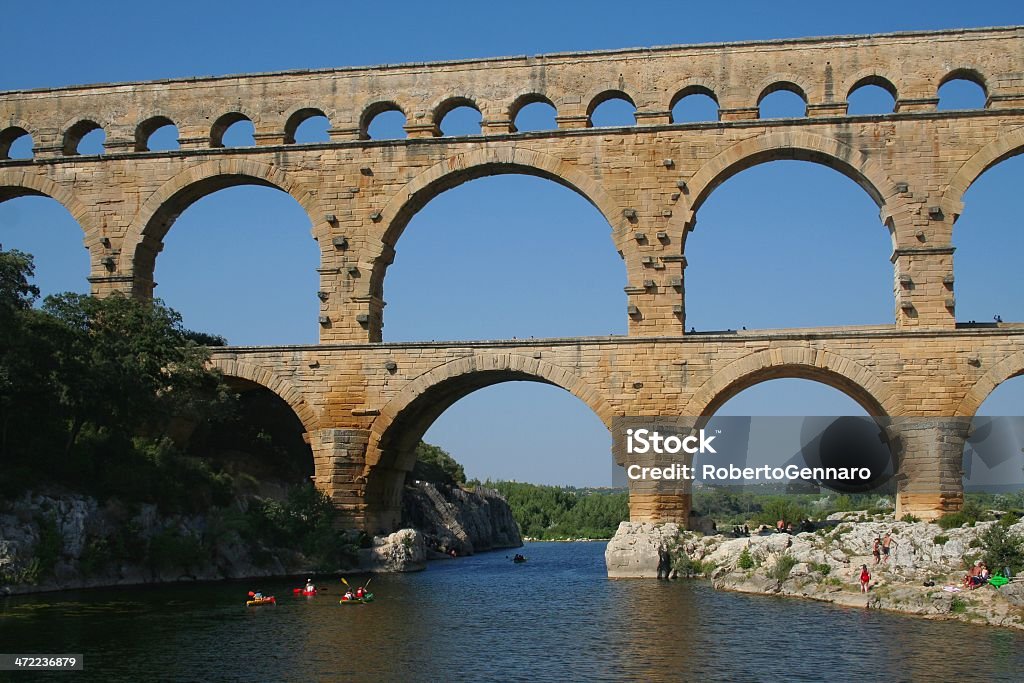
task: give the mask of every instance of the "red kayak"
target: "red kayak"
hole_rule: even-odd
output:
[[[297,595],[310,596],[316,595],[318,591],[314,588],[311,592],[304,589],[295,588],[297,589],[293,589],[293,593]]]

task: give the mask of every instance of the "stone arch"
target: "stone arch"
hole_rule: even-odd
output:
[[[443,136],[441,125],[445,117],[454,110],[462,107],[466,107],[474,110],[481,114],[482,121],[484,116],[483,110],[478,103],[479,98],[472,95],[449,96],[431,106],[432,116],[432,122],[435,126],[437,136]]]
[[[218,190],[245,184],[265,186],[281,190],[292,196],[306,211],[312,223],[314,238],[327,226],[314,194],[297,183],[279,168],[254,161],[236,158],[226,158],[206,162],[198,166],[185,169],[167,181],[145,200],[126,232],[122,245],[119,266],[120,272],[134,277],[133,289],[137,295],[151,295],[153,272],[156,256],[162,248],[162,240],[180,213],[197,200]]]
[[[423,171],[396,192],[380,213],[380,221],[386,226],[375,251],[366,253],[371,269],[369,281],[370,295],[382,296],[384,277],[394,255],[394,248],[412,217],[430,201],[441,193],[474,179],[501,174],[519,174],[530,175],[553,181],[578,193],[599,210],[612,228],[612,239],[618,246],[629,224],[618,205],[599,183],[570,164],[555,157],[520,146],[504,148],[483,148],[452,156]]]
[[[694,227],[696,212],[713,191],[731,177],[751,167],[771,161],[789,159],[815,162],[833,168],[851,179],[866,191],[881,209],[881,222],[885,223],[891,219],[896,226],[903,222],[896,219],[905,209],[900,202],[897,188],[879,163],[869,158],[861,152],[833,138],[802,132],[775,132],[745,140],[729,147],[705,163],[688,182],[689,209],[671,220],[677,229]]]
[[[576,374],[545,361],[512,353],[477,354],[442,364],[416,377],[386,404],[371,425],[363,476],[366,488],[365,500],[367,516],[377,527],[386,528],[396,521],[395,517],[400,506],[402,482],[414,463],[411,459],[416,445],[433,422],[446,410],[459,400],[482,388],[509,381],[532,381],[560,387],[584,402],[610,430],[614,411],[597,390]]]
[[[30,135],[33,141],[34,146],[37,142],[37,131],[26,121],[12,117],[5,121],[2,127],[0,127],[0,161],[9,159],[9,153],[12,143],[24,135]]]
[[[209,136],[209,143],[211,148],[224,148],[223,137],[227,130],[236,123],[243,121],[248,121],[253,124],[254,131],[258,119],[250,110],[236,107],[231,110],[218,116],[211,126]]]
[[[174,126],[177,130],[177,125],[171,117],[162,111],[160,112],[153,112],[136,126],[134,140],[135,138],[134,151],[138,152],[149,151],[149,140],[153,133],[159,129],[168,125]]]
[[[791,346],[760,351],[738,359],[718,371],[702,384],[688,402],[684,414],[690,416],[710,416],[728,400],[745,389],[767,380],[786,378],[813,380],[839,390],[860,404],[873,417],[894,416],[902,414],[902,405],[893,391],[867,368],[852,360],[828,351],[806,347]]]
[[[670,100],[668,106],[670,113],[681,100],[692,95],[704,95],[710,98],[720,107],[721,105],[712,83],[700,80],[689,79],[677,90]]]
[[[360,116],[359,123],[359,136],[361,140],[370,140],[369,128],[375,118],[381,114],[392,111],[396,111],[402,114],[408,123],[408,115],[405,109],[395,100],[379,100],[367,105]]]
[[[558,115],[558,108],[554,101],[544,94],[532,91],[520,95],[514,99],[508,109],[508,119],[514,132],[519,132],[515,130],[515,122],[518,115],[523,108],[532,104],[542,103],[551,106],[555,111],[556,119]]]
[[[963,211],[963,196],[972,184],[986,171],[1000,162],[1024,152],[1024,125],[1014,129],[984,146],[959,167],[943,194],[941,206],[943,210],[953,216],[955,221]]]
[[[586,99],[587,103],[586,114],[588,127],[594,127],[592,121],[592,116],[600,105],[611,100],[618,99],[627,102],[637,109],[636,98],[629,94],[624,86],[620,83],[619,87],[599,89],[591,92]]]
[[[987,80],[982,72],[974,67],[965,65],[951,69],[941,77],[936,87],[936,91],[948,82],[955,80],[965,80],[976,84],[981,88],[986,97],[990,96],[991,94]]]
[[[310,104],[297,105],[286,111],[283,117],[284,121],[284,144],[295,144],[295,134],[300,126],[310,118],[323,117],[328,120],[328,127],[332,126],[332,114],[318,106]]]
[[[91,222],[89,210],[66,187],[57,184],[46,177],[18,168],[0,169],[0,203],[12,199],[23,196],[44,196],[54,199],[64,207],[80,225],[85,235],[84,239],[87,247],[91,241],[89,237],[97,232]]]
[[[64,156],[78,156],[78,146],[86,135],[98,129],[103,131],[106,136],[108,123],[100,118],[77,117],[62,125],[61,149]]]
[[[982,404],[999,385],[1008,380],[1024,374],[1024,351],[1020,351],[1005,358],[993,366],[989,371],[973,384],[958,406],[956,413],[956,417],[973,417]]]
[[[297,389],[272,370],[256,365],[230,358],[225,358],[214,355],[209,363],[227,377],[235,377],[261,386],[270,391],[282,400],[290,407],[302,424],[307,434],[313,434],[319,427],[319,420],[316,412]]]
[[[844,93],[847,100],[852,93],[863,86],[875,85],[884,89],[892,96],[894,100],[898,100],[901,87],[901,79],[895,74],[884,68],[869,67],[857,71],[849,75],[844,81],[838,92]]]

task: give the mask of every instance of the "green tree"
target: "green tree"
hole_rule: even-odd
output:
[[[416,448],[416,462],[412,474],[414,479],[450,485],[463,485],[467,482],[464,468],[449,453],[437,446],[420,441]]]

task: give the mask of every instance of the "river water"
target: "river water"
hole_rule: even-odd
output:
[[[297,581],[278,580],[91,590],[0,599],[0,653],[83,653],[86,671],[23,675],[0,672],[0,680],[123,681],[250,681],[639,680],[1020,681],[1024,667],[1024,632],[952,622],[937,622],[881,612],[836,607],[802,600],[718,592],[702,581],[607,580],[602,543],[530,543],[522,551],[530,561],[516,566],[503,551],[433,563],[422,573],[374,576],[370,585],[379,599],[371,605],[338,605],[340,582],[324,579],[329,592],[308,599],[291,596]],[[242,605],[250,588],[277,595],[277,607],[246,608]]]

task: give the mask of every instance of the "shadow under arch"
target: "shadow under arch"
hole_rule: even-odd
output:
[[[963,198],[968,189],[988,170],[999,163],[1024,152],[1024,126],[1017,128],[985,145],[960,166],[954,175],[942,197],[941,204],[942,210],[953,216],[955,221],[964,210]]]
[[[322,220],[323,212],[318,210],[314,195],[300,187],[283,171],[275,167],[246,160],[227,159],[207,162],[197,167],[186,169],[167,181],[146,199],[127,231],[122,246],[119,267],[120,273],[131,274],[133,295],[152,297],[156,256],[162,250],[164,238],[175,221],[187,208],[200,199],[222,189],[243,185],[253,185],[273,188],[290,195],[303,207],[310,219],[316,237],[316,227]]]
[[[367,253],[372,268],[369,280],[369,295],[383,298],[383,286],[387,268],[393,261],[397,242],[413,217],[433,199],[444,192],[470,181],[485,177],[508,174],[528,175],[552,181],[579,194],[601,213],[610,226],[613,243],[619,248],[623,232],[628,225],[620,207],[598,182],[560,159],[522,147],[508,149],[481,149],[450,157],[422,172],[397,191],[381,212],[381,220],[386,225],[376,252]]]
[[[1024,351],[1020,351],[1005,358],[996,364],[973,384],[959,404],[956,413],[956,417],[974,417],[980,407],[993,391],[1001,384],[1016,377],[1024,376]]]
[[[894,219],[902,208],[893,201],[899,196],[895,184],[880,165],[859,151],[833,138],[804,133],[785,133],[777,132],[753,138],[736,143],[705,163],[689,181],[689,210],[672,219],[677,229],[692,228],[695,224],[696,213],[715,189],[732,177],[756,165],[781,160],[809,161],[834,169],[851,179],[866,192],[879,207],[883,225],[891,220],[898,225],[905,221]]]
[[[551,385],[565,390],[586,404],[610,430],[613,413],[612,408],[594,387],[575,374],[545,361],[514,354],[486,354],[469,356],[440,365],[414,379],[386,404],[372,424],[364,469],[366,517],[370,529],[390,530],[398,521],[401,505],[401,495],[405,477],[415,463],[414,448],[435,420],[456,402],[480,389],[505,382],[528,381]]]
[[[780,349],[768,349],[739,358],[715,373],[700,386],[687,404],[684,414],[693,417],[710,417],[727,401],[744,390],[768,380],[779,379],[802,379],[815,381],[838,390],[859,404],[872,417],[898,416],[903,413],[902,407],[893,391],[868,369],[852,360],[828,351],[802,347],[787,347]]]
[[[302,424],[307,435],[314,433],[319,427],[319,420],[315,411],[298,390],[270,369],[230,358],[214,356],[210,359],[210,365],[218,370],[229,383],[232,378],[260,386],[274,394],[288,405]]]

